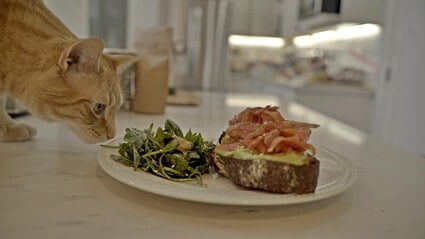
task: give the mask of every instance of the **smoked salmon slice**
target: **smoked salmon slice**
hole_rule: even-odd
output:
[[[308,151],[313,157],[316,151],[311,144],[307,143],[311,134],[311,129],[319,127],[319,125],[302,122],[287,120],[281,115],[276,106],[268,106],[264,107],[260,107],[248,108],[236,115],[229,121],[229,125],[225,133],[231,139],[228,144],[219,144],[216,149],[223,151],[231,151],[239,147],[244,147],[256,153],[271,154],[294,152],[301,152]]]

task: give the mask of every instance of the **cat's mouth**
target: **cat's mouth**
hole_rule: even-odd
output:
[[[99,133],[99,132],[89,128],[89,129],[76,126],[73,124],[66,124],[80,139],[86,143],[91,144],[93,144],[107,141],[109,137],[107,137],[106,133]]]
[[[108,139],[106,137],[104,138],[99,138],[85,137],[81,137],[79,134],[80,139],[81,139],[85,142],[90,144],[101,143],[99,142],[104,142]]]
[[[96,131],[89,130],[82,134],[78,134],[78,135],[81,139],[87,143],[91,144],[103,142],[109,139],[108,138],[106,135],[106,134],[101,135],[96,132]]]

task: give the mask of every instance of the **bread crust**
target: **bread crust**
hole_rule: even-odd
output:
[[[211,158],[212,163],[218,173],[228,178],[236,184],[244,187],[263,190],[276,193],[289,193],[302,194],[311,193],[315,191],[317,185],[319,173],[320,161],[315,158],[303,165],[298,166],[287,163],[260,159],[248,160],[222,156],[214,153]]]

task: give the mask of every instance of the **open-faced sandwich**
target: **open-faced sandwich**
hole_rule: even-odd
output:
[[[315,157],[315,148],[308,142],[313,127],[317,129],[318,125],[300,122],[285,120],[279,112],[277,107],[264,107],[248,108],[241,112],[229,121],[228,129],[220,136],[219,143],[215,146],[212,162],[218,173],[230,179],[236,184],[246,187],[279,193],[293,193],[302,194],[315,192],[319,173],[319,162]]]

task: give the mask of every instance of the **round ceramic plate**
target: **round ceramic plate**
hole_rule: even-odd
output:
[[[230,180],[220,176],[214,177],[208,174],[203,176],[203,181],[207,186],[201,186],[194,182],[183,183],[170,181],[143,171],[134,171],[132,167],[128,167],[114,161],[110,157],[111,154],[117,154],[117,150],[113,149],[104,148],[99,152],[98,161],[103,170],[112,177],[121,182],[135,188],[155,194],[178,199],[207,203],[230,205],[284,205],[310,202],[320,200],[334,196],[342,192],[350,186],[355,181],[355,169],[351,162],[342,156],[323,147],[316,146],[317,153],[316,156],[320,161],[320,170],[317,189],[314,193],[301,195],[291,194],[277,194],[243,188],[233,184]],[[117,140],[109,144],[116,145],[121,141]]]

